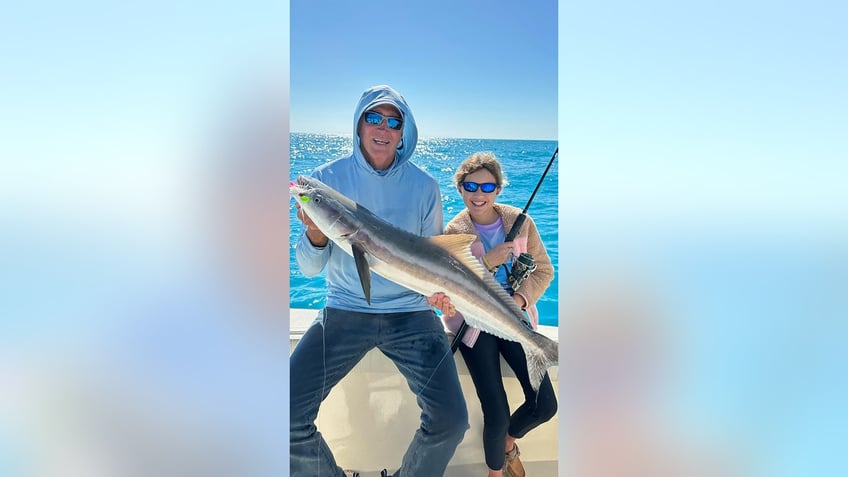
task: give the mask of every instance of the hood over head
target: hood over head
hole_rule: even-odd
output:
[[[410,159],[416,146],[418,137],[416,124],[411,111],[405,100],[399,93],[389,86],[385,85],[378,85],[370,88],[362,94],[354,114],[353,137],[354,148],[353,153],[358,164],[366,168],[374,174],[385,175],[391,174]],[[395,159],[391,166],[385,171],[377,171],[366,160],[362,152],[360,139],[357,126],[362,115],[367,111],[382,104],[391,105],[400,111],[403,121],[402,138],[395,155]]]

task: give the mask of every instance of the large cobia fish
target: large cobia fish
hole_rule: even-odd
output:
[[[524,313],[470,252],[470,244],[476,240],[476,236],[462,234],[421,237],[396,227],[381,219],[365,208],[316,179],[300,176],[296,183],[291,184],[290,193],[320,230],[339,247],[354,257],[358,273],[366,299],[370,302],[370,270],[394,282],[428,297],[440,291],[448,295],[456,309],[461,312],[468,324],[501,338],[520,343],[525,351],[532,388],[537,390],[547,368],[558,363],[558,347],[556,342],[529,329],[521,323]]]

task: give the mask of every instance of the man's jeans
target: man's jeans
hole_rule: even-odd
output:
[[[453,357],[441,321],[432,311],[377,314],[325,308],[319,322],[310,327],[296,347],[290,358],[291,408],[290,419],[290,463],[291,477],[331,477],[344,475],[314,423],[321,403],[337,383],[375,346],[391,359],[406,378],[421,410],[421,424],[403,458],[400,473],[403,477],[441,476],[468,428],[468,416]]]

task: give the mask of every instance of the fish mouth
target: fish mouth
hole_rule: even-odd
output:
[[[289,184],[290,189],[289,190],[290,195],[294,197],[298,197],[309,192],[312,188],[308,180],[305,176],[299,176],[296,182],[292,181]]]

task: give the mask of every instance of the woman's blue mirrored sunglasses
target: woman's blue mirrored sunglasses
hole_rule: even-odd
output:
[[[388,116],[384,116],[376,112],[370,111],[365,113],[364,118],[367,123],[372,125],[377,126],[381,124],[384,118],[386,119],[386,123],[389,128],[395,130],[399,130],[402,128],[403,122],[400,118],[392,117]]]
[[[482,184],[474,182],[462,182],[463,189],[469,192],[476,192],[479,188],[485,193],[491,193],[495,191],[498,185],[494,183],[482,183]]]

